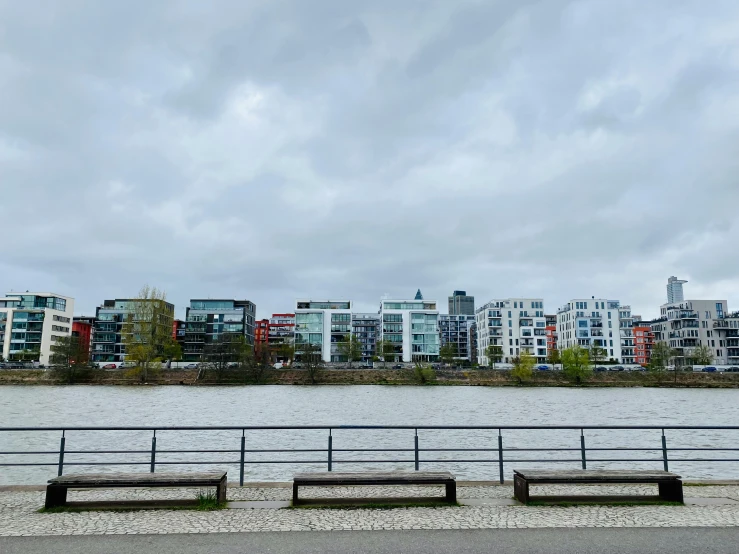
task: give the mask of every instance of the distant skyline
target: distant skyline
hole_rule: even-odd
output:
[[[292,310],[295,298],[351,298],[358,311],[375,311],[383,294],[412,297],[419,288],[445,312],[453,289],[466,290],[480,305],[495,297],[543,297],[550,314],[573,296],[617,298],[645,317],[656,317],[669,275],[687,279],[685,298],[727,299],[730,309],[739,309],[739,184],[739,155],[739,2],[604,1],[380,0],[131,1],[53,0],[42,4],[0,1],[0,201],[4,233],[0,248],[0,289],[49,290],[75,297],[77,313],[90,315],[105,298],[133,296],[146,283],[165,290],[181,316],[189,299],[207,296],[255,301],[259,318]]]

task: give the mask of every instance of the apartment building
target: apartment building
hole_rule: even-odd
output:
[[[545,315],[545,323],[547,351],[548,358],[551,355],[552,351],[557,350],[557,339],[558,335],[557,330],[557,316],[552,314],[548,315]]]
[[[49,292],[27,292],[21,293],[10,292],[0,299],[0,358],[11,361],[34,361],[48,366],[55,343],[61,338],[70,336],[72,331],[72,322],[74,310],[74,299]]]
[[[436,301],[424,300],[419,290],[414,300],[398,300],[382,299],[380,307],[380,313],[382,325],[382,340],[386,341],[393,345],[394,353],[394,361],[410,362],[417,361],[433,361],[438,359],[440,346],[439,329],[439,314]]]
[[[337,343],[347,340],[352,330],[352,302],[344,300],[298,300],[296,304],[295,317],[295,347],[296,357],[302,352],[301,346],[309,343],[320,347],[323,362],[336,362],[343,361]]]
[[[452,296],[448,296],[448,311],[449,315],[467,315],[474,316],[475,312],[475,300],[474,296],[468,296],[466,291],[454,290]]]
[[[470,361],[477,360],[473,356],[475,348],[476,336],[475,319],[474,315],[451,315],[440,314],[439,319],[440,341],[441,347],[451,343],[455,349],[457,359]]]
[[[716,364],[727,364],[729,359],[726,340],[731,339],[730,327],[726,327],[726,320],[732,321],[733,317],[728,317],[727,300],[685,300],[681,302],[663,304],[660,308],[660,318],[654,321],[651,326],[655,341],[666,342],[675,353],[675,366],[692,365],[691,352],[697,347],[703,345],[709,347]]]
[[[95,317],[81,316],[74,316],[72,324],[72,336],[77,338],[82,349],[89,353],[91,350],[93,332],[95,321]]]
[[[713,331],[717,333],[719,349],[725,349],[726,353],[724,359],[726,364],[733,366],[739,366],[739,312],[735,312],[718,319],[713,322]]]
[[[247,300],[221,299],[191,299],[186,311],[184,347],[183,359],[190,362],[199,361],[207,345],[217,340],[223,335],[234,335],[243,336],[247,344],[254,345],[255,309],[255,304]]]
[[[289,352],[283,347],[287,346],[291,347],[294,345],[295,331],[295,313],[280,313],[278,314],[272,314],[271,318],[257,321],[255,325],[255,346],[263,346],[268,348],[272,357],[277,361],[284,362],[289,361]]]
[[[634,349],[635,363],[646,367],[650,363],[651,357],[651,352],[654,345],[654,334],[651,328],[651,322],[645,322],[639,320],[635,321],[633,329],[634,337]]]
[[[352,313],[352,333],[357,339],[362,346],[362,362],[370,362],[377,355],[376,346],[381,335],[380,322],[380,317],[378,313]]]
[[[586,348],[596,346],[604,349],[608,359],[625,363],[634,363],[635,357],[634,352],[633,319],[630,306],[622,306],[618,300],[597,299],[593,297],[587,299],[573,299],[557,311],[557,348],[561,351],[569,347],[577,345]]]
[[[174,315],[174,305],[161,300],[114,299],[104,301],[102,305],[97,308],[93,328],[91,358],[93,362],[115,363],[125,361],[126,349],[124,325],[135,312],[137,308],[136,304],[140,302],[154,302],[160,317],[162,326],[166,326],[170,334],[173,327]]]
[[[491,345],[499,345],[502,349],[502,362],[509,363],[515,358],[526,352],[534,356],[539,363],[545,363],[547,356],[547,342],[546,319],[544,312],[544,303],[542,298],[512,299],[491,300],[476,311],[477,340],[478,344],[478,364],[486,366],[490,364],[487,355],[487,348]]]

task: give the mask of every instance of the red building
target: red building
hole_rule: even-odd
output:
[[[263,345],[268,347],[273,358],[279,361],[288,362],[289,360],[285,353],[281,348],[283,345],[292,346],[294,343],[295,321],[295,313],[282,313],[280,314],[273,314],[271,318],[259,320],[255,322],[255,346]]]
[[[95,321],[95,317],[83,317],[74,317],[72,325],[72,336],[78,337],[81,345],[84,350],[89,353],[91,345],[91,337],[93,330],[93,326]]]
[[[549,325],[545,327],[546,333],[547,355],[557,349],[557,336],[556,325]]]
[[[634,340],[634,344],[635,362],[643,366],[649,365],[651,353],[654,343],[654,335],[649,325],[638,325],[633,328]]]
[[[255,345],[263,344],[267,344],[269,339],[269,319],[264,319],[255,321]]]

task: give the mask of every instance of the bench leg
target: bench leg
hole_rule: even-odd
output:
[[[299,501],[298,494],[298,490],[299,488],[297,483],[293,483],[293,506],[298,505]]]
[[[456,481],[451,483],[446,483],[445,487],[446,491],[445,501],[451,503],[457,503],[456,485]]]
[[[48,485],[46,491],[45,508],[51,508],[65,506],[67,498],[67,487],[52,485]]]
[[[525,504],[527,504],[529,500],[529,486],[528,482],[523,478],[516,473],[514,476],[514,495],[516,499]]]
[[[217,488],[216,495],[218,504],[224,504],[227,500],[227,478],[225,475],[221,480]]]
[[[673,480],[675,481],[660,482],[658,485],[659,496],[662,500],[683,503],[684,501],[683,495],[682,480]]]

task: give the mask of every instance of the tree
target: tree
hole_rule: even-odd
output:
[[[205,344],[201,358],[200,368],[202,377],[209,371],[214,372],[218,381],[222,380],[229,371],[236,371],[243,365],[248,352],[252,349],[246,342],[245,337],[240,334],[225,333],[215,337],[211,342]]]
[[[704,366],[712,364],[714,360],[711,349],[706,345],[700,345],[692,349],[688,356],[694,365],[702,365]]]
[[[649,365],[648,364],[649,371],[656,372],[665,372],[670,360],[675,354],[666,342],[656,342],[653,346],[651,351]]]
[[[10,357],[13,361],[24,362],[30,362],[39,361],[40,357],[40,349],[25,349],[21,351],[10,355]]]
[[[564,349],[561,355],[562,359],[563,371],[566,376],[579,384],[588,376],[591,370],[589,366],[590,360],[588,350],[577,345]]]
[[[555,366],[561,363],[561,358],[560,353],[558,349],[554,348],[555,349],[550,350],[548,355],[547,362],[553,366]]]
[[[439,356],[442,362],[447,365],[451,364],[454,360],[457,354],[457,349],[456,344],[452,343],[446,343],[440,348],[439,352]]]
[[[496,344],[492,344],[487,347],[486,351],[486,355],[488,359],[488,365],[494,369],[495,369],[495,364],[500,362],[502,358],[503,354],[503,350],[501,346]]]
[[[342,339],[337,345],[339,354],[347,359],[350,369],[352,366],[352,362],[357,361],[361,361],[362,357],[362,344],[356,335],[350,334]]]
[[[64,336],[56,339],[55,343],[51,348],[50,364],[53,372],[56,376],[65,382],[71,384],[90,376],[92,369],[89,363],[89,350],[82,344],[77,336]]]
[[[299,345],[299,352],[298,357],[301,364],[308,374],[312,384],[316,383],[318,375],[324,364],[322,356],[322,350],[320,345],[309,343]]]
[[[288,365],[292,365],[295,355],[295,348],[293,344],[287,343],[283,343],[278,347],[277,352],[277,356],[282,358],[288,362]]]
[[[170,361],[168,367],[171,368],[172,362],[178,361],[182,360],[183,354],[181,344],[174,340],[172,340],[164,346],[163,353],[166,359]]]
[[[383,369],[387,368],[386,367],[386,362],[388,358],[394,356],[394,348],[393,344],[388,341],[382,340],[378,340],[376,344],[376,353],[377,357],[381,359],[383,363]]]
[[[515,357],[513,360],[514,367],[511,374],[521,384],[525,381],[530,380],[533,374],[533,370],[536,363],[534,356],[527,351],[523,351],[520,356]]]
[[[269,347],[265,344],[261,344],[254,346],[253,355],[245,355],[241,363],[245,372],[247,380],[254,383],[263,383],[268,370],[272,368],[272,357]],[[249,350],[246,351],[251,354]]]
[[[137,297],[130,301],[130,309],[122,328],[126,357],[136,365],[135,371],[139,374],[143,382],[147,381],[150,373],[159,369],[165,346],[172,340],[173,307],[166,302],[166,293],[146,284],[140,291]]]
[[[435,381],[436,377],[436,374],[433,368],[429,365],[416,362],[413,369],[411,374],[412,378],[416,383],[421,384],[426,384]]]
[[[598,345],[592,345],[589,350],[589,354],[590,360],[593,365],[598,365],[606,357],[607,353],[605,349]]]

